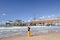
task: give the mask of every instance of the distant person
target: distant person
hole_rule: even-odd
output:
[[[30,27],[28,27],[28,36],[30,37],[31,36]]]

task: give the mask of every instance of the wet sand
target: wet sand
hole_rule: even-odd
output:
[[[44,33],[46,34],[34,35],[30,37],[26,36],[22,36],[18,35],[9,37],[3,38],[0,39],[1,40],[60,40],[60,33]]]

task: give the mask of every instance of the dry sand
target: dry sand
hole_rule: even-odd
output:
[[[26,36],[22,36],[18,35],[10,37],[2,38],[0,40],[60,40],[60,33],[46,33],[46,34],[34,35],[30,37]]]

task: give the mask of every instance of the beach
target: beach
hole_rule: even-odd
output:
[[[5,28],[0,28],[0,40],[60,40],[60,27],[55,26],[57,27],[54,26],[50,27],[45,27],[35,26],[33,27],[34,26],[30,27],[31,29],[31,36],[29,38],[27,32],[28,32],[27,29],[27,27],[12,27],[10,28],[11,27]]]
[[[0,40],[60,40],[60,33],[58,31],[57,33],[55,32],[53,33],[49,33],[37,35],[29,36],[31,37],[26,36],[22,36],[18,35],[8,37],[2,38]]]

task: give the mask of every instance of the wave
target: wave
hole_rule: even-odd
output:
[[[2,37],[6,37],[19,34],[20,35],[27,35],[27,32],[28,28],[26,27],[0,27],[0,39]],[[42,33],[55,32],[60,32],[60,27],[56,26],[49,27],[49,26],[44,27],[36,26],[31,26],[30,28],[32,29],[30,29],[32,34],[33,34],[37,33],[35,34],[40,33],[38,34]]]

